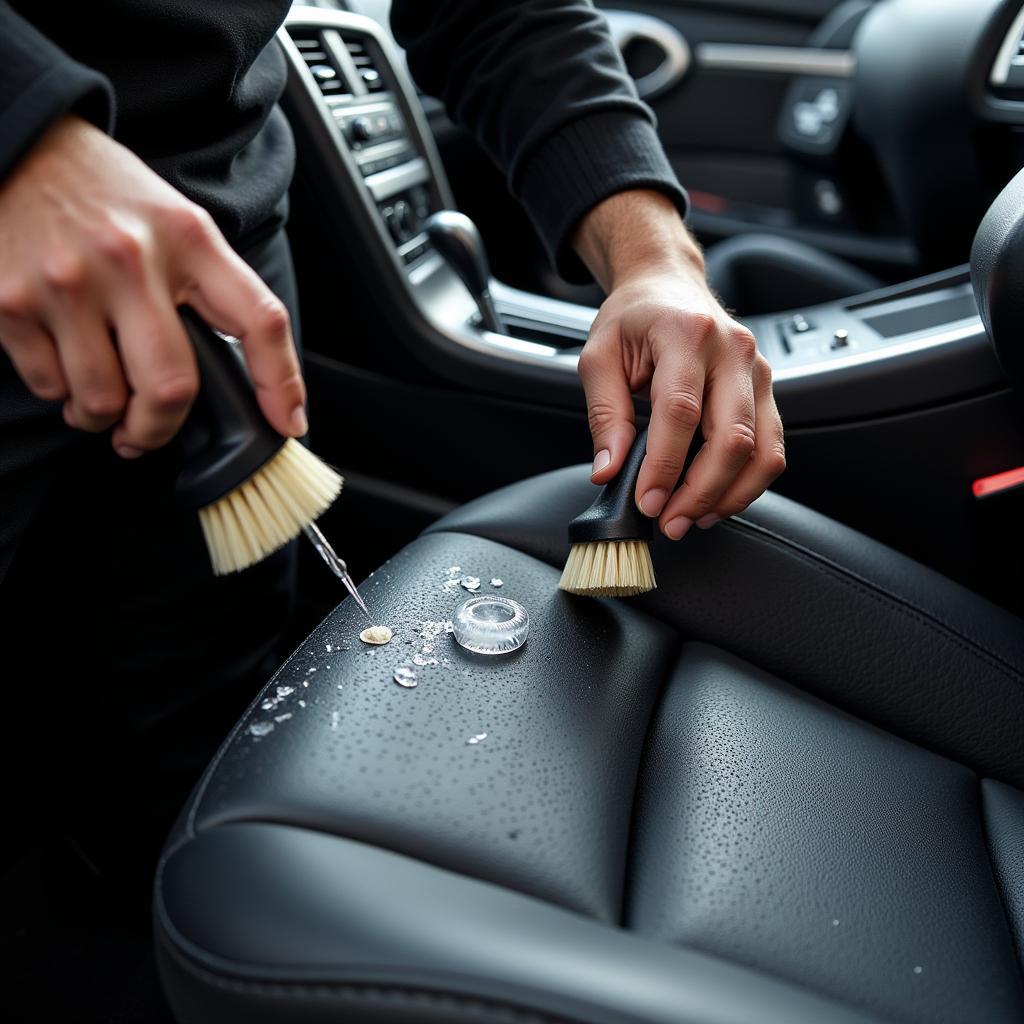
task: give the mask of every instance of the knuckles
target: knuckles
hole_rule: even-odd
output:
[[[701,399],[693,391],[684,389],[675,389],[658,396],[656,412],[662,414],[676,427],[686,431],[694,431],[700,424],[702,413],[702,406]]]
[[[198,392],[198,377],[190,375],[186,376],[180,375],[154,381],[146,390],[145,396],[148,403],[161,412],[176,412],[189,406],[194,400]]]
[[[32,290],[27,282],[19,279],[12,278],[7,280],[0,281],[0,317],[15,320],[26,318],[33,315],[35,304]]]
[[[281,301],[271,295],[261,301],[253,312],[253,323],[257,330],[280,342],[286,341],[290,335],[290,318],[287,309]]]
[[[726,456],[732,461],[747,461],[755,451],[756,441],[754,431],[750,426],[743,424],[736,424],[728,432],[723,441],[723,446]]]
[[[85,260],[70,252],[58,251],[44,260],[40,269],[41,280],[49,291],[63,293],[77,293],[84,289],[88,280],[88,270]]]
[[[753,364],[758,355],[756,339],[750,330],[740,325],[735,325],[730,331],[729,340],[732,351],[736,354],[746,363]]]

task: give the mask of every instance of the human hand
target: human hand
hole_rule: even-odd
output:
[[[26,386],[41,399],[64,402],[63,417],[70,427],[96,432],[115,426],[111,443],[120,456],[131,459],[167,443],[182,426],[199,386],[195,355],[177,313],[177,306],[188,303],[215,328],[240,339],[261,408],[273,427],[287,437],[306,433],[305,392],[285,307],[227,243],[207,213],[180,194],[127,149],[79,117],[66,117],[51,128],[0,186],[0,342]]]
[[[759,496],[785,468],[783,428],[772,392],[770,366],[757,351],[754,336],[725,312],[707,287],[700,255],[669,200],[654,192],[626,192],[605,201],[583,220],[576,247],[609,292],[581,354],[579,371],[586,394],[595,455],[592,479],[601,485],[616,476],[635,437],[632,395],[649,394],[652,408],[646,455],[639,476],[634,500],[645,515],[658,519],[663,534],[678,541],[695,522],[702,529],[738,512]],[[699,426],[705,442],[676,489],[690,444]]]

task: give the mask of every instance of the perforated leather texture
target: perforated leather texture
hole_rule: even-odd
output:
[[[556,591],[566,522],[592,498],[583,467],[526,482],[460,509],[389,561],[363,588],[379,618],[397,631],[390,646],[368,649],[356,637],[364,622],[347,600],[301,646],[243,718],[198,787],[168,844],[156,883],[156,924],[163,977],[182,1021],[532,1021],[623,1022],[1016,1021],[1024,1017],[1020,946],[1024,886],[1021,727],[1024,651],[1019,622],[892,552],[779,498],[762,499],[739,521],[654,550],[661,588],[639,602],[594,601]],[[517,654],[491,659],[465,653],[438,626],[468,594],[454,580],[464,575],[504,580],[501,591],[531,612],[531,639]],[[416,671],[418,686],[406,690],[391,678],[401,664]]]

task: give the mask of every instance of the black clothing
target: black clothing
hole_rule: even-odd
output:
[[[656,135],[652,111],[640,101],[602,17],[588,0],[520,0],[514,3],[491,0],[395,0],[390,18],[398,41],[407,50],[410,69],[423,89],[443,100],[452,119],[468,128],[507,176],[509,189],[525,208],[563,277],[586,280],[588,275],[568,244],[573,227],[590,208],[616,192],[638,187],[654,188],[671,196],[685,215],[687,202]]]
[[[276,103],[284,84],[286,64],[271,38],[287,12],[289,0],[110,0],[74,4],[0,0],[0,176],[10,169],[50,122],[72,109],[110,131],[180,191],[209,210],[232,244],[242,245],[279,224],[294,158],[291,136]],[[452,116],[472,131],[508,177],[510,190],[525,207],[561,272],[572,279],[585,275],[567,242],[578,219],[601,199],[626,188],[651,187],[667,193],[685,212],[686,200],[657,139],[650,110],[641,103],[603,22],[588,0],[440,0],[394,0],[391,21],[417,79],[428,92],[443,98]]]

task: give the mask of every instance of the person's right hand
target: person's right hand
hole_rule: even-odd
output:
[[[207,213],[180,194],[127,149],[79,117],[67,117],[50,129],[0,186],[0,342],[26,386],[42,400],[64,400],[63,415],[70,427],[99,432],[113,426],[112,443],[119,455],[131,459],[167,443],[180,430],[199,385],[194,353],[175,308],[184,303],[194,307],[212,326],[241,340],[261,408],[272,426],[287,437],[306,433],[305,390],[284,305],[227,243]]]

